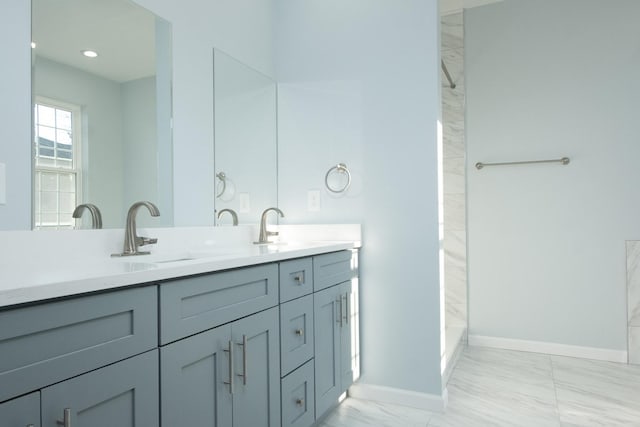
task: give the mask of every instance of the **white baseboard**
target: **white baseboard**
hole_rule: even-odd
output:
[[[627,363],[627,351],[578,346],[545,342],[523,340],[474,335],[468,335],[468,344],[472,346],[487,347],[512,350],[556,355],[596,360]]]
[[[406,390],[383,386],[355,383],[348,389],[348,396],[355,398],[410,407],[435,412],[443,412],[446,407],[448,399],[448,394],[446,388],[443,390],[442,395],[436,395]]]

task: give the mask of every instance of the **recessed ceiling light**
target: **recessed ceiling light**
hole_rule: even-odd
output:
[[[80,52],[85,56],[89,58],[96,58],[98,55],[98,53],[94,51],[90,50],[84,50]]]
[[[31,42],[31,48],[34,49],[36,48],[36,44],[35,42]]]

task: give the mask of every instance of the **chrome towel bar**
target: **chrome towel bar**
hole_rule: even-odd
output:
[[[563,165],[566,165],[570,163],[570,159],[568,157],[564,157],[559,159],[539,160],[523,161],[508,162],[490,163],[485,163],[479,162],[474,165],[479,170],[485,167],[492,166],[517,165],[531,164],[548,163],[559,163]]]

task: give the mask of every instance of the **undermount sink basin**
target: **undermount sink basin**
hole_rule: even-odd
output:
[[[134,263],[160,264],[164,264],[213,258],[218,258],[230,256],[236,256],[244,252],[243,248],[231,247],[233,248],[219,247],[214,247],[208,248],[171,253],[154,253],[146,255],[132,256],[119,258],[124,261]]]

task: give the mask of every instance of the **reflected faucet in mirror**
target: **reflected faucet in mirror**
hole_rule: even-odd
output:
[[[284,213],[279,209],[275,207],[271,207],[264,210],[261,216],[260,226],[259,237],[258,241],[254,242],[254,244],[259,244],[272,243],[267,239],[271,236],[276,236],[280,233],[277,232],[267,231],[266,227],[266,223],[267,215],[270,211],[274,211],[278,213],[282,217],[284,217]]]
[[[225,212],[230,214],[232,218],[232,222],[233,226],[237,226],[238,224],[238,218],[237,214],[234,210],[229,208],[225,208],[225,209],[220,210],[217,215],[217,218],[220,219],[221,217]]]
[[[100,211],[98,207],[93,204],[87,203],[85,204],[81,204],[76,207],[73,212],[72,215],[73,218],[77,219],[81,218],[82,214],[87,209],[90,213],[92,221],[92,229],[102,229],[102,216]]]
[[[150,238],[137,236],[136,223],[136,216],[140,207],[145,206],[149,211],[151,216],[156,217],[160,216],[160,213],[156,205],[147,201],[142,201],[134,203],[130,208],[127,215],[125,233],[124,249],[122,253],[118,254],[112,254],[113,257],[143,255],[151,253],[147,251],[139,251],[138,247],[157,243],[157,238]]]

